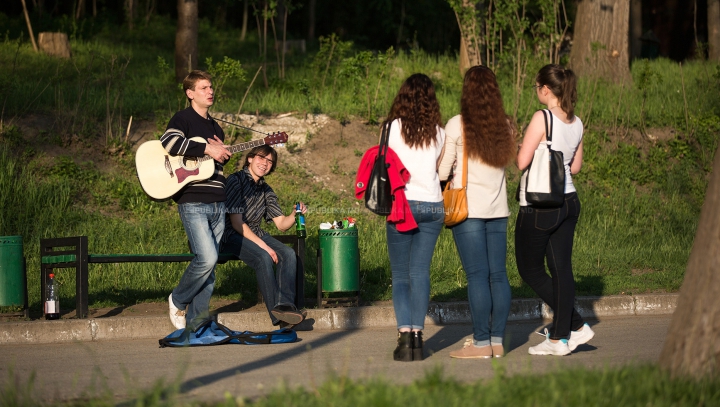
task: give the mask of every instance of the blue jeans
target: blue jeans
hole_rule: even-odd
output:
[[[398,329],[406,328],[423,330],[429,303],[430,287],[430,266],[436,242],[443,226],[444,214],[443,202],[431,202],[409,201],[412,214],[419,227],[409,232],[398,232],[394,224],[387,223],[386,228],[388,251],[392,274],[392,287],[393,303]]]
[[[172,292],[172,298],[176,307],[181,310],[186,310],[186,324],[188,328],[193,328],[209,316],[209,305],[214,286],[215,278],[214,270],[218,259],[219,243],[225,229],[225,206],[223,201],[209,204],[201,203],[184,203],[178,205],[178,211],[187,235],[191,251],[196,256],[190,263],[182,276],[178,285]]]
[[[553,324],[549,331],[551,339],[567,339],[571,330],[577,330],[583,326],[584,320],[574,307],[575,299],[575,285],[572,267],[572,252],[574,240],[574,232],[580,215],[581,207],[577,193],[573,192],[565,195],[565,203],[561,208],[545,209],[534,208],[530,206],[520,207],[516,225],[515,241],[516,245],[516,260],[519,273],[522,278],[553,311]],[[548,275],[545,266],[546,260],[550,275]]]
[[[274,317],[270,311],[277,305],[289,305],[295,308],[296,277],[297,271],[297,256],[294,250],[268,234],[260,238],[277,253],[278,262],[276,266],[268,252],[253,242],[236,233],[232,233],[222,247],[222,251],[236,254],[242,261],[255,270],[259,289],[262,295],[273,325],[277,325],[280,321]],[[274,265],[277,271],[277,278],[275,272]]]
[[[473,337],[476,345],[502,344],[506,325],[511,305],[511,290],[506,272],[507,236],[507,218],[484,219],[470,218],[452,228],[452,232],[468,282],[468,296],[473,326]]]

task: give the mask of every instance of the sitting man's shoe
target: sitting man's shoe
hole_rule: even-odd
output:
[[[279,329],[289,329],[293,330],[296,325],[294,324],[290,324],[284,321],[279,321],[278,325]]]
[[[289,305],[278,305],[273,308],[271,312],[274,317],[281,321],[285,322],[289,324],[296,325],[304,320],[304,315],[293,306]]]
[[[186,311],[178,309],[174,304],[172,299],[172,295],[171,293],[168,299],[169,303],[169,314],[170,320],[173,325],[176,329],[184,329],[186,326],[186,321],[185,314],[186,316]]]

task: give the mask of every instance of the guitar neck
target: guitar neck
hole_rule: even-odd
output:
[[[233,154],[240,152],[259,146],[264,145],[265,143],[264,139],[255,140],[251,141],[230,146],[227,147],[228,151]],[[198,160],[201,161],[212,160],[212,157],[206,155]]]

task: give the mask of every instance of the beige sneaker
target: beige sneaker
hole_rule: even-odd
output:
[[[172,298],[172,294],[168,297],[169,305],[169,314],[170,320],[173,325],[176,329],[184,329],[186,326],[186,321],[185,314],[186,316],[186,311],[178,309],[174,304]]]
[[[503,357],[504,355],[504,348],[502,344],[491,344],[492,351],[493,357],[498,358]]]
[[[492,358],[493,355],[492,348],[490,345],[479,347],[475,346],[472,338],[468,338],[465,342],[462,349],[455,351],[450,352],[450,357],[455,358],[467,359],[482,358]]]

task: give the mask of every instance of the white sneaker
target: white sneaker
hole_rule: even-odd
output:
[[[185,314],[186,316],[186,311],[178,309],[174,304],[172,298],[172,294],[168,297],[169,305],[169,314],[170,320],[173,326],[177,329],[184,329],[186,326],[186,321]]]
[[[535,346],[529,348],[529,354],[534,355],[549,355],[562,356],[567,355],[571,353],[566,340],[560,340],[557,342],[552,342],[549,337],[547,329],[545,329],[545,333],[546,339],[541,343]]]
[[[579,345],[584,344],[588,342],[593,338],[595,334],[593,330],[589,326],[586,322],[581,329],[576,331],[571,331],[570,336],[568,342],[568,346],[571,351],[574,351]]]

